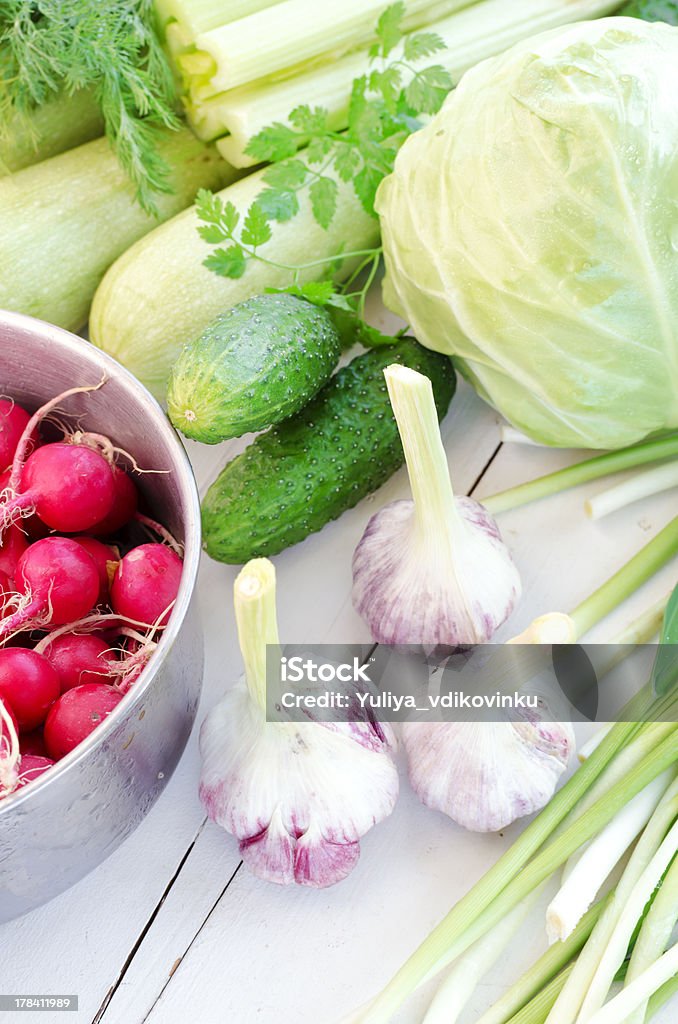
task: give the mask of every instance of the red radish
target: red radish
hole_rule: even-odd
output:
[[[27,626],[62,625],[80,619],[95,605],[99,591],[99,576],[93,559],[78,543],[68,538],[51,536],[32,543],[18,561],[15,579],[17,587],[25,596],[25,601],[15,612],[0,621],[0,638]]]
[[[149,625],[164,625],[168,621],[171,605],[176,599],[182,574],[183,564],[178,555],[167,546],[157,543],[142,544],[131,550],[119,563],[111,587],[111,603],[115,612],[137,622]]]
[[[18,766],[18,778],[17,789],[24,787],[37,778],[54,765],[55,762],[49,758],[41,755],[27,754],[22,754]]]
[[[19,757],[18,724],[14,712],[7,702],[0,698],[0,798],[14,791],[17,783],[17,765]]]
[[[18,515],[25,515],[35,512],[43,523],[53,529],[69,533],[87,530],[102,520],[112,508],[115,495],[115,487],[110,466],[104,457],[87,447],[58,442],[40,447],[28,457],[22,471],[20,488],[0,506],[0,526],[5,527]]]
[[[11,465],[19,440],[30,419],[30,415],[20,406],[10,399],[0,399],[0,466],[3,470]]]
[[[10,530],[14,530],[26,537],[26,545],[31,539],[36,540],[49,534],[49,528],[38,517],[35,513],[22,515],[20,524],[15,524],[7,528],[3,534],[2,538],[3,542],[5,537]],[[11,470],[7,469],[0,476],[0,493],[5,491],[9,486]],[[0,503],[0,513],[2,509],[2,505]],[[8,490],[6,497],[11,493]]]
[[[111,466],[115,490],[115,495],[111,511],[90,530],[96,537],[115,533],[132,520],[137,510],[138,496],[137,488],[129,475],[117,465]]]
[[[16,571],[16,566],[19,559],[28,546],[28,539],[19,526],[15,524],[7,528],[2,535],[0,542],[0,570],[5,573],[8,577],[13,578]]]
[[[116,655],[107,642],[95,634],[77,633],[63,633],[47,644],[43,649],[43,653],[55,669],[59,678],[62,693],[82,684],[100,684],[111,682],[111,666],[117,662]]]
[[[43,728],[39,727],[29,732],[22,733],[20,737],[20,745],[21,755],[33,755],[47,757],[47,749],[44,740]]]
[[[61,696],[51,709],[45,724],[45,740],[50,756],[57,760],[71,751],[89,735],[114,709],[124,696],[112,686],[97,684],[84,684],[69,690]]]
[[[72,538],[90,554],[94,561],[99,575],[100,586],[97,604],[108,604],[110,595],[109,563],[117,564],[120,559],[119,552],[115,548],[100,541],[93,537],[81,536]]]
[[[0,698],[11,706],[21,730],[31,730],[43,723],[52,704],[60,696],[60,683],[56,670],[44,656],[32,650],[19,647],[0,648]]]

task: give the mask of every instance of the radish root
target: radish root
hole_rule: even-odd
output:
[[[108,378],[105,373],[97,385],[79,386],[66,390],[39,408],[32,416],[26,426],[19,440],[15,453],[9,478],[8,487],[13,493],[17,493],[20,483],[22,469],[34,443],[32,435],[45,417],[63,401],[67,398],[76,394],[99,390],[106,382]]]
[[[167,544],[182,560],[184,556],[184,548],[164,526],[156,521],[136,511],[134,519],[150,531],[163,539]]]
[[[0,796],[7,796],[15,790],[18,784],[19,778],[17,767],[19,763],[20,753],[18,736],[12,719],[4,706],[4,702],[0,699],[0,732],[7,732],[9,739],[9,748],[6,755],[0,748]]]

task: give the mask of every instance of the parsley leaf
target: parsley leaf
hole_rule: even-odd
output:
[[[293,218],[299,212],[299,203],[295,192],[272,188],[267,188],[258,195],[256,203],[267,218],[279,222],[284,222]]]
[[[376,51],[371,51],[371,55],[387,58],[401,40],[403,36],[401,23],[405,15],[405,3],[401,0],[387,7],[378,19],[376,30],[378,42]]]
[[[309,190],[313,213],[316,220],[324,229],[329,228],[336,210],[338,187],[334,179],[327,177],[320,177],[312,183]]]
[[[220,276],[231,278],[241,278],[246,271],[246,261],[244,252],[239,245],[234,244],[226,248],[219,248],[212,251],[204,261],[204,266]]]
[[[256,247],[265,243],[272,237],[272,230],[265,212],[256,200],[250,207],[245,217],[242,230],[241,237],[243,243],[248,246]]]
[[[245,152],[258,162],[281,161],[296,154],[298,146],[298,138],[296,133],[288,126],[280,122],[276,122],[263,129],[250,140],[245,148]]]
[[[411,108],[426,114],[434,114],[439,110],[452,87],[452,83],[449,73],[440,64],[424,69],[416,74],[405,90],[405,100]]]
[[[445,48],[445,44],[441,37],[437,33],[429,32],[422,32],[414,35],[406,36],[403,45],[403,56],[406,61],[415,62],[433,54]]]

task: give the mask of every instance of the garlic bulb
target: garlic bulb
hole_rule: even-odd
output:
[[[199,736],[202,765],[200,796],[209,817],[239,839],[242,858],[258,877],[278,883],[326,887],[344,878],[359,860],[359,838],[392,811],[398,794],[398,775],[391,755],[394,743],[391,731],[377,723],[266,722],[266,645],[278,645],[275,605],[275,572],[268,559],[255,559],[246,565],[235,582],[235,606],[240,644],[245,663],[245,676],[206,717]]]
[[[463,827],[476,832],[491,832],[500,830],[519,818],[541,809],[552,797],[558,780],[566,768],[574,745],[574,733],[569,723],[526,721],[487,722],[405,723],[402,728],[402,739],[407,755],[410,781],[419,798],[428,806],[446,814]]]
[[[396,645],[416,645],[432,650],[486,642],[510,614],[521,592],[519,574],[492,518],[480,503],[466,497],[454,498],[429,379],[405,366],[391,365],[385,371],[389,395],[402,440],[414,501],[402,500],[387,505],[371,518],[353,557],[353,604],[367,622],[375,641]]]

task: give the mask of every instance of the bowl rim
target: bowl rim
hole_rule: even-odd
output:
[[[102,375],[120,378],[125,386],[148,407],[149,419],[154,422],[158,436],[172,454],[178,470],[178,481],[187,510],[184,523],[184,566],[176,602],[158,645],[134,685],[101,724],[82,742],[36,780],[0,800],[0,816],[16,808],[88,756],[92,750],[104,743],[124,720],[132,717],[135,708],[141,703],[167,658],[187,614],[196,586],[201,550],[200,499],[191,463],[177,432],[157,400],[137,378],[119,362],[89,341],[63,328],[23,314],[0,310],[0,328],[14,329],[19,333],[36,334],[73,354],[74,359],[80,359],[85,352],[93,366],[99,365]]]

